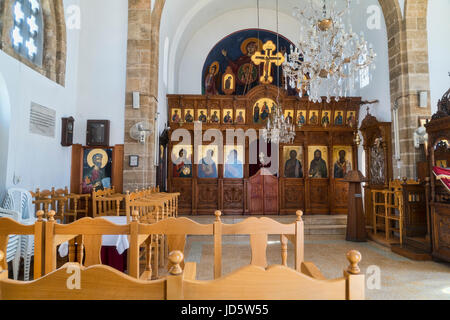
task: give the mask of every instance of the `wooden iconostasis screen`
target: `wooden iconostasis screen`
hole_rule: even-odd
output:
[[[257,154],[249,154],[251,144],[260,142],[257,135],[256,140],[245,137],[245,143],[240,145],[235,138],[227,142],[227,130],[241,130],[245,133],[253,130],[257,132],[265,126],[277,101],[278,88],[270,85],[261,85],[254,88],[244,96],[204,95],[168,95],[170,127],[169,137],[175,141],[169,141],[168,156],[168,192],[180,192],[180,214],[211,215],[216,210],[222,210],[224,214],[270,214],[266,212],[255,212],[251,209],[250,202],[251,178],[260,168],[269,166],[261,155],[261,150],[257,149]],[[307,214],[347,214],[348,184],[342,181],[345,174],[358,166],[356,146],[353,141],[355,128],[359,114],[361,98],[348,98],[328,103],[312,103],[307,99],[281,94],[279,100],[282,105],[286,120],[295,124],[296,132],[295,140],[292,144],[280,145],[263,156],[272,156],[279,169],[273,174],[277,177],[278,201],[276,205],[278,214],[294,214],[296,210],[302,210]],[[202,124],[202,135],[208,134],[208,129],[216,129],[223,134],[223,150],[205,140],[194,150],[194,127]],[[181,132],[187,133],[189,144],[177,137]],[[252,157],[257,163],[250,164]]]

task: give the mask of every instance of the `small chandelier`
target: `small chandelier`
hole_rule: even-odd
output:
[[[344,15],[350,16],[350,0],[346,0],[346,6],[341,11],[337,6],[337,2],[333,0],[333,5],[327,5],[327,0],[322,0],[322,8],[317,6],[318,0],[310,0],[310,6],[300,9],[296,8],[294,15],[301,21],[300,40],[297,47],[291,47],[290,54],[286,56],[283,70],[286,82],[286,90],[288,84],[299,91],[299,97],[303,96],[304,91],[309,95],[309,101],[322,103],[321,92],[326,90],[327,102],[331,102],[331,96],[334,95],[337,102],[340,97],[346,97],[354,87],[360,72],[365,72],[365,76],[370,79],[371,73],[375,68],[374,60],[376,56],[371,45],[368,47],[363,35],[358,36],[352,30],[351,25],[347,28],[343,20]]]
[[[271,142],[275,144],[281,144],[279,143],[288,144],[293,144],[296,134],[295,127],[293,123],[285,118],[282,112],[281,106],[278,103],[276,107],[273,111],[268,119],[266,128],[262,132],[263,139],[267,142]]]

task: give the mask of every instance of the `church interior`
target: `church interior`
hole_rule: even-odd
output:
[[[62,0],[0,0],[0,300],[415,300],[450,300],[450,83],[449,0]]]

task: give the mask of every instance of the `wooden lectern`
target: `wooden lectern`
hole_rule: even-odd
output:
[[[363,202],[361,184],[362,182],[366,182],[367,180],[361,172],[356,170],[350,172],[344,177],[344,181],[349,183],[349,190],[348,197],[349,201],[348,208],[348,212],[347,233],[346,240],[356,242],[363,242],[367,241],[366,235],[365,216],[364,217]]]

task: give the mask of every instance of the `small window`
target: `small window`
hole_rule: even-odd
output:
[[[360,69],[360,87],[361,89],[369,85],[370,83],[369,67],[365,67],[367,68]]]
[[[14,49],[18,54],[39,66],[42,66],[43,52],[43,15],[40,0],[15,0],[12,7],[13,21],[14,23],[11,32],[11,42]]]

